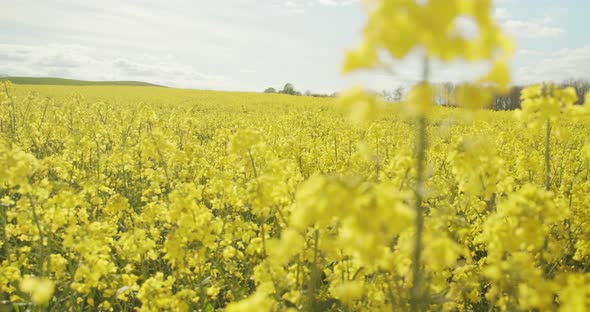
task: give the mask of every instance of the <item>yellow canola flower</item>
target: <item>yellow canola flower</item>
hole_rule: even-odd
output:
[[[490,15],[493,8],[491,0],[431,0],[422,2],[411,0],[366,0],[369,18],[364,31],[364,39],[357,50],[348,52],[343,67],[344,74],[359,69],[368,69],[382,67],[388,71],[387,65],[378,58],[386,54],[397,60],[402,60],[419,48],[426,59],[436,59],[447,62],[457,59],[463,59],[470,62],[486,61],[491,64],[490,71],[480,79],[477,83],[505,92],[510,80],[510,72],[507,59],[513,52],[513,45]],[[486,106],[492,98],[492,91],[482,87],[463,90],[462,99],[466,108],[474,109]],[[411,92],[408,98],[409,111],[415,116],[423,116],[430,112],[430,101],[413,101]],[[472,24],[470,33],[466,34],[464,22]],[[425,94],[425,87],[420,86],[414,91]],[[426,81],[428,75],[423,75]]]
[[[539,85],[541,84],[527,87],[521,91],[521,111],[517,111],[518,115],[530,120],[533,125],[537,123],[542,123],[548,120],[559,120],[563,114],[575,109],[574,106],[578,99],[575,89],[571,87],[561,88],[552,84]]]
[[[254,294],[247,298],[243,300],[236,302],[231,303],[226,307],[225,312],[269,312],[273,310],[274,302],[265,294],[261,292],[255,292]]]
[[[245,129],[239,131],[233,135],[230,141],[229,147],[229,151],[240,154],[250,151],[252,147],[261,142],[261,138],[260,133],[254,130],[250,129]]]
[[[440,236],[434,238],[428,239],[429,243],[424,250],[425,261],[426,261],[428,265],[432,267],[434,271],[439,271],[446,268],[451,267],[455,264],[458,258],[461,253],[461,249],[459,245],[448,238],[444,236]]]
[[[532,85],[525,88],[521,91],[521,99],[531,98],[538,97],[542,96],[543,92],[543,86],[540,84],[534,84],[536,85]]]
[[[53,296],[55,287],[54,282],[48,279],[33,277],[34,276],[29,276],[22,279],[20,283],[20,290],[30,295],[31,300],[34,304],[39,305],[47,305]]]
[[[232,246],[227,246],[223,251],[223,258],[227,261],[231,260],[232,259],[236,256],[237,253],[235,248]]]
[[[480,82],[485,83],[491,83],[499,87],[500,90],[504,90],[508,85],[510,81],[510,70],[508,65],[506,61],[502,60],[494,63],[489,73],[480,79]]]
[[[375,60],[376,50],[383,48],[396,59],[401,59],[408,55],[415,47],[424,47],[428,56],[438,58],[444,61],[449,61],[459,57],[472,61],[495,58],[498,50],[504,58],[513,52],[513,45],[493,20],[490,13],[492,9],[491,0],[431,0],[424,3],[408,0],[399,0],[379,1],[368,1],[369,20],[365,28],[365,39],[358,51],[348,54],[344,67],[344,72],[362,68],[372,68],[381,64]],[[466,38],[460,32],[458,22],[461,18],[470,20],[476,28],[474,35]]]
[[[345,304],[349,306],[353,304],[355,300],[361,299],[363,292],[363,283],[359,281],[346,281],[348,282],[340,283],[335,286],[331,287],[330,291],[333,295],[333,296],[341,301]]]
[[[489,106],[490,103],[493,97],[493,92],[488,88],[481,86],[466,83],[461,85],[457,87],[456,92],[456,100],[457,104],[470,110],[474,111]]]
[[[421,83],[416,86],[408,93],[406,101],[407,103],[407,109],[410,114],[416,116],[425,116],[433,110],[434,104],[435,89],[431,85],[427,83]]]
[[[345,62],[342,68],[342,73],[348,73],[357,69],[362,68],[372,67],[376,65],[378,61],[376,50],[370,42],[364,42],[358,51],[349,51],[346,53]]]
[[[338,104],[346,110],[350,112],[350,118],[352,122],[358,124],[370,121],[374,119],[382,108],[382,104],[378,101],[377,97],[368,93],[359,87],[354,87],[348,90],[338,96]]]
[[[272,259],[276,262],[282,265],[286,264],[296,253],[300,252],[304,245],[304,241],[300,234],[296,230],[289,228],[284,230],[281,234],[280,240],[271,240],[267,241],[267,247]]]
[[[141,287],[137,294],[137,298],[143,303],[140,311],[158,311],[164,309],[176,308],[172,306],[175,303],[172,294],[172,288],[175,281],[174,277],[168,276],[165,280],[163,272],[157,272],[154,276],[147,279]]]
[[[588,283],[590,276],[587,274],[569,274],[566,278],[566,286],[561,289],[559,295],[559,300],[561,304],[559,310],[561,312],[582,312],[590,310],[590,287]]]
[[[571,87],[567,87],[563,88],[557,88],[553,89],[553,93],[555,97],[559,98],[563,105],[569,108],[570,107],[578,100],[577,92],[576,92],[575,88]]]

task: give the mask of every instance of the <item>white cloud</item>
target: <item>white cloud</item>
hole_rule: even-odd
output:
[[[318,3],[322,5],[333,6],[343,6],[355,4],[359,2],[359,0],[317,0]]]
[[[366,86],[371,89],[376,91],[385,90],[392,90],[399,86],[402,86],[407,89],[419,83],[422,79],[421,75],[423,64],[423,59],[419,51],[415,50],[402,60],[388,62],[391,66],[391,72],[365,72],[352,75],[346,79],[349,84],[358,84]],[[477,79],[486,73],[489,69],[490,65],[485,62],[468,63],[468,62],[459,60],[448,63],[444,63],[438,60],[432,60],[430,66],[430,81],[434,83],[451,82],[456,83],[460,83]]]
[[[543,54],[543,52],[536,50],[521,48],[516,51],[516,56],[521,57],[542,56]]]
[[[509,12],[507,8],[500,7],[495,9],[494,16],[497,20],[504,21],[510,18],[511,18],[511,14]]]
[[[318,6],[333,7],[342,7],[351,5],[359,3],[360,0],[287,0],[282,2],[282,7],[287,10],[291,13],[303,13],[306,9],[313,8]]]
[[[590,80],[590,46],[578,48],[564,48],[550,54],[539,61],[525,66],[518,67],[515,73],[515,77],[518,83],[535,83],[545,81],[559,81],[571,78],[581,78]]]
[[[514,18],[508,9],[500,7],[501,8],[496,8],[494,16],[496,19],[507,32],[516,37],[523,38],[550,38],[559,37],[564,32],[562,28],[553,25],[553,20],[549,15],[541,19],[518,19]]]
[[[193,67],[177,63],[170,57],[156,57],[148,55],[138,55],[131,58],[122,56],[105,54],[104,52],[81,45],[58,45],[40,46],[30,45],[0,44],[0,72],[7,75],[20,76],[52,76],[90,80],[137,80],[161,84],[175,87],[198,88],[206,88],[226,83],[224,77],[200,72]]]

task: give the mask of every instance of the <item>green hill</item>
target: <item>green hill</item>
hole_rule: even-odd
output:
[[[104,86],[141,86],[164,87],[164,86],[143,82],[135,81],[89,81],[68,79],[49,77],[9,77],[11,76],[3,77],[0,76],[0,80],[6,80],[10,81],[15,84],[40,85],[60,85],[83,86],[101,85]]]

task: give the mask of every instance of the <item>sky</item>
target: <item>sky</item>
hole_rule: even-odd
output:
[[[407,86],[417,82],[421,70],[417,55],[413,55],[394,64],[394,72],[366,72],[342,77],[340,70],[346,50],[353,48],[360,42],[366,16],[358,0],[114,0],[89,1],[68,0],[0,0],[0,75],[74,78],[86,80],[137,80],[184,88],[247,91],[261,91],[268,87],[280,88],[289,81],[299,90],[328,93],[335,92],[356,84],[361,84],[373,90],[392,90],[401,85]],[[586,31],[590,0],[498,0],[494,2],[494,18],[517,42],[517,52],[512,61],[513,85],[572,78],[590,79],[590,35]],[[461,81],[482,74],[486,67],[481,64],[469,65],[457,62],[449,65],[434,64],[432,78],[436,81]]]

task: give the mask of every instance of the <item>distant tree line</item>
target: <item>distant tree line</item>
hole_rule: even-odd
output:
[[[395,90],[391,91],[383,90],[380,95],[385,100],[391,102],[400,102],[404,99],[404,95],[405,89],[403,86],[398,86]]]
[[[500,94],[496,94],[493,99],[489,108],[493,110],[511,110],[520,109],[521,107],[520,93],[524,87],[522,86],[512,86],[506,93]],[[450,82],[435,84],[436,91],[435,103],[442,106],[454,107],[457,106],[455,99],[455,92],[457,85]],[[568,79],[557,85],[561,87],[572,87],[575,89],[578,96],[578,100],[577,104],[583,104],[585,94],[590,91],[590,81],[583,79]],[[382,91],[381,96],[387,101],[394,102],[398,102],[402,101],[405,95],[404,88],[400,86],[393,91]]]
[[[333,97],[337,94],[335,93],[334,93],[330,95],[326,94],[314,93],[308,90],[303,93],[295,89],[294,85],[291,83],[286,83],[282,89],[277,91],[274,87],[270,87],[264,90],[264,93],[274,93],[291,95],[298,96],[302,96],[323,97]]]

